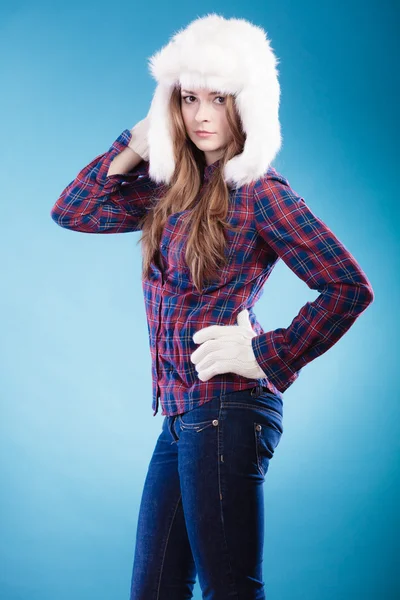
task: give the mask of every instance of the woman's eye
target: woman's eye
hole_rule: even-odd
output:
[[[182,96],[183,100],[185,100],[185,101],[189,98],[196,98],[193,96]],[[223,100],[224,102],[225,98],[226,97],[221,96],[218,96],[215,98],[219,98]],[[187,102],[185,103],[189,104],[192,102]],[[222,104],[221,102],[220,104]]]

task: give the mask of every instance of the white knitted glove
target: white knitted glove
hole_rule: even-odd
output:
[[[248,314],[249,310],[245,309],[238,314],[237,320],[238,325],[221,326],[217,325],[209,326],[198,331],[193,336],[193,341],[202,345],[191,354],[191,361],[195,364],[200,381],[207,381],[215,375],[225,373],[235,373],[251,379],[266,378],[266,375],[256,361],[251,342],[252,338],[257,335],[252,328]]]
[[[138,154],[145,160],[148,161],[149,159],[148,146],[148,142],[147,137],[149,126],[149,118],[147,115],[143,120],[139,121],[131,130],[132,138],[128,145]]]

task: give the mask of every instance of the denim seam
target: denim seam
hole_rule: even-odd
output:
[[[257,425],[262,425],[254,421],[255,446],[256,450],[257,466],[259,473],[264,477],[266,476],[262,467],[260,452],[260,447],[259,449],[261,431],[257,431]]]
[[[174,427],[176,421],[179,416],[180,415],[174,415],[173,417],[172,415],[171,421],[168,426],[169,431],[173,440],[170,445],[171,445],[178,442],[179,441],[179,436],[178,436]],[[175,439],[176,436],[178,439]]]
[[[176,505],[170,525],[164,547],[164,551],[160,570],[158,588],[157,593],[156,600],[159,600],[160,589],[162,573],[163,573],[163,567],[165,559],[165,556],[172,527],[176,514],[182,495],[181,493],[178,500],[178,501]]]
[[[221,489],[221,473],[220,460],[221,450],[224,450],[222,441],[223,439],[223,426],[218,428],[217,445],[217,453],[218,475],[219,494],[220,500],[220,512],[222,528],[223,536],[226,550],[226,554],[230,571],[231,578],[234,589],[236,600],[239,600],[239,598],[234,579],[232,565],[230,560],[228,546],[226,538],[224,521],[223,510],[223,503]],[[223,410],[222,403],[220,403],[220,406],[218,418],[218,422],[222,423],[221,414]]]

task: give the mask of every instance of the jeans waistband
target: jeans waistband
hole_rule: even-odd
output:
[[[282,399],[266,387],[261,384],[258,384],[252,388],[247,388],[220,396],[222,403],[226,402],[233,403],[237,402],[240,403],[243,395],[250,396],[256,403],[258,398],[262,395],[262,402],[268,407],[270,407],[283,415],[283,404]]]

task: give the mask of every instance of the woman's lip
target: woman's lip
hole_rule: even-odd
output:
[[[207,132],[199,131],[194,132],[198,135],[202,136],[209,135],[213,135],[213,132]]]

